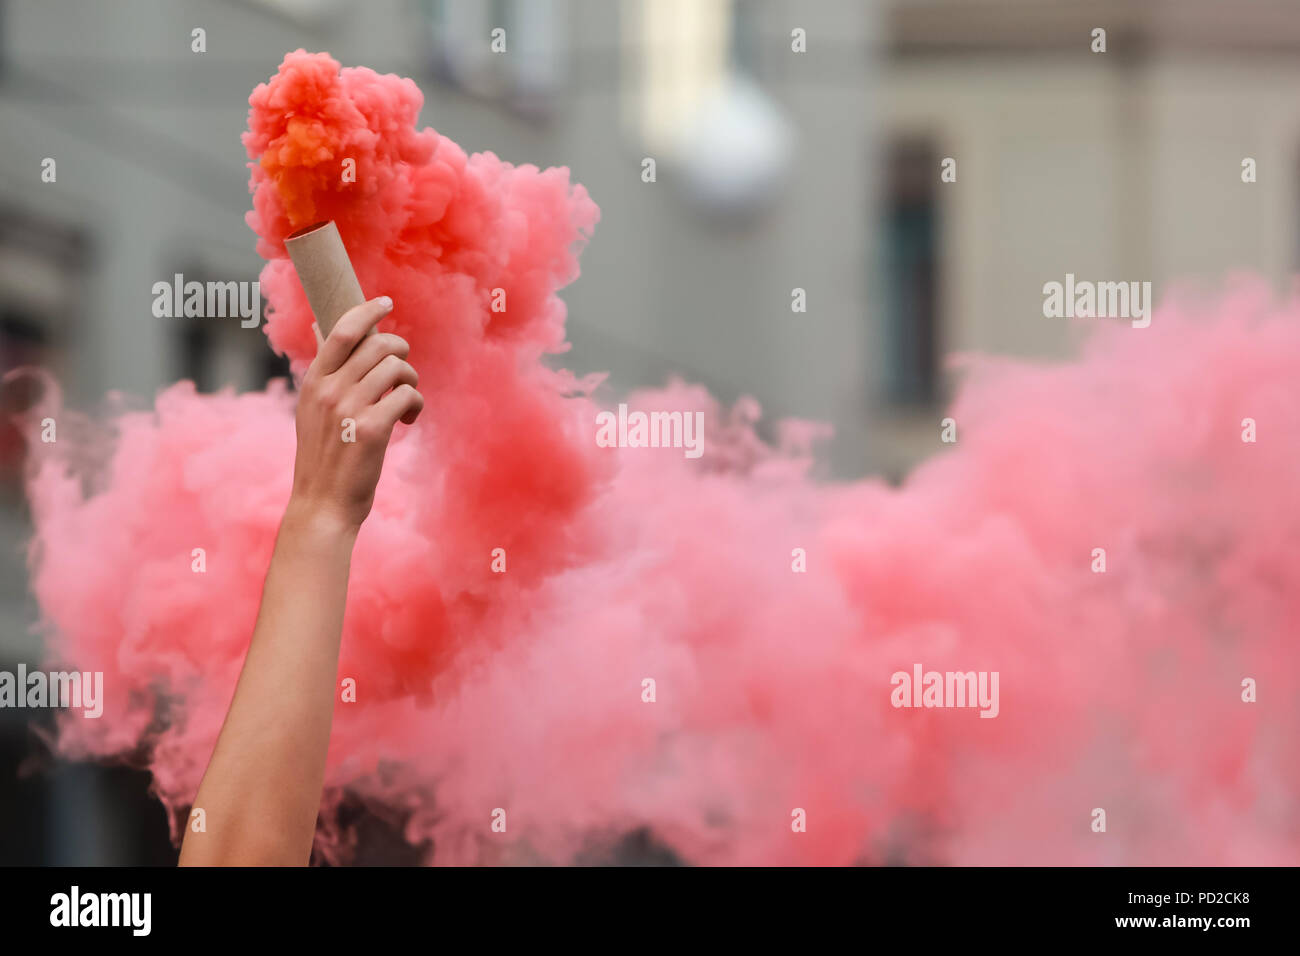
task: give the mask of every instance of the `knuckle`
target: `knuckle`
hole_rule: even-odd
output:
[[[354,345],[361,339],[361,324],[364,319],[364,312],[359,307],[350,310],[342,316],[331,331],[329,338],[344,344]]]
[[[382,430],[377,427],[372,416],[357,416],[355,431],[357,442],[364,445],[371,444],[382,437]]]
[[[386,377],[398,383],[402,387],[408,387],[418,383],[418,373],[410,364],[395,355],[389,355],[390,362],[386,360],[384,372]]]
[[[340,331],[340,327],[336,327],[335,331],[331,333],[329,341],[335,346],[344,358],[353,352],[359,340],[359,336],[351,333],[346,330]]]
[[[402,358],[409,354],[409,343],[400,336],[390,333],[380,333],[382,346],[389,353]]]
[[[340,406],[342,399],[341,390],[330,380],[326,379],[317,383],[314,389],[314,395],[317,402],[322,406],[328,409],[335,409]]]

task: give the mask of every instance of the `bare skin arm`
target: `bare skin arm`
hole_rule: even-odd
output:
[[[204,832],[187,825],[180,856],[180,865],[307,865],[321,797],[335,699],[340,640],[352,549],[360,526],[369,512],[390,436],[397,422],[413,423],[423,406],[414,369],[405,361],[410,346],[396,335],[365,333],[391,310],[391,302],[381,297],[343,314],[303,378],[296,416],[297,446],[293,489],[280,527],[249,649],[224,723],[193,806],[204,811]],[[344,441],[344,419],[355,420],[355,441]]]

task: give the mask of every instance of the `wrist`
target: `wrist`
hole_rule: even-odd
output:
[[[281,523],[282,532],[289,531],[295,536],[311,541],[316,544],[341,543],[350,546],[354,542],[359,530],[359,524],[328,508],[292,494]]]

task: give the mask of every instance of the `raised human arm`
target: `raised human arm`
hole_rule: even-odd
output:
[[[293,488],[279,531],[265,582],[260,609],[234,695],[193,806],[203,810],[203,830],[187,825],[179,859],[180,865],[305,865],[309,860],[321,795],[335,698],[339,650],[353,543],[372,503],[388,442],[397,422],[413,423],[423,406],[414,369],[405,360],[410,346],[396,335],[365,335],[391,308],[391,301],[381,296],[345,313],[320,347],[301,384],[296,419],[297,443]]]

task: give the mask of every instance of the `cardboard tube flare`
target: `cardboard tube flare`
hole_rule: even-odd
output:
[[[344,312],[363,303],[365,298],[334,221],[325,221],[300,229],[286,238],[285,245],[304,289],[322,338],[326,337]]]

